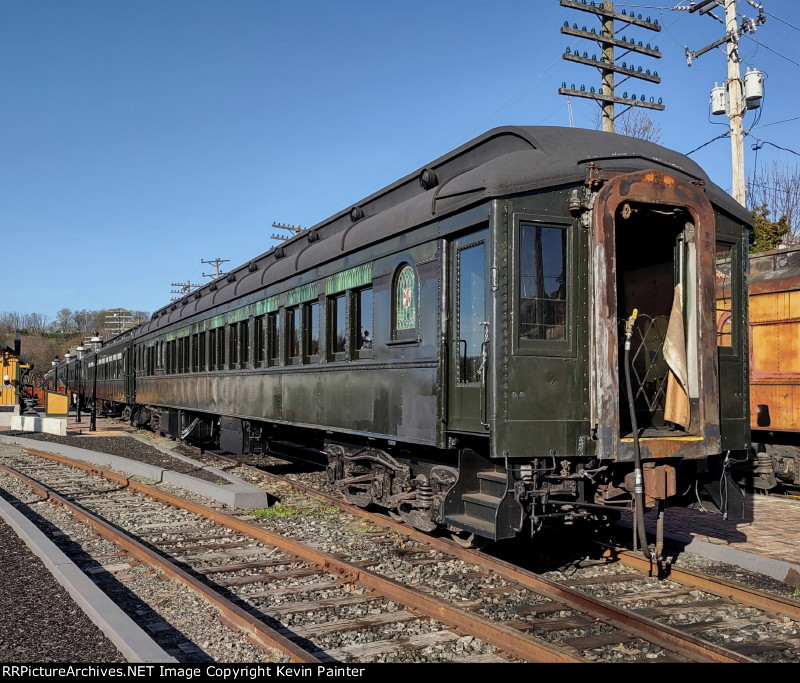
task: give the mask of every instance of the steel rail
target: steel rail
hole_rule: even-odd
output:
[[[708,576],[692,570],[672,565],[669,569],[667,576],[672,580],[701,590],[714,595],[742,603],[748,606],[789,617],[794,620],[800,621],[800,603],[793,600],[769,594],[763,591],[738,584],[724,579]],[[647,572],[651,570],[650,563],[643,558],[639,558],[628,552],[616,552],[615,556],[624,566]]]
[[[49,487],[5,465],[0,465],[0,470],[16,478],[31,488],[44,499],[52,501],[68,509],[78,519],[91,526],[103,537],[124,550],[138,560],[183,583],[218,610],[223,623],[234,630],[242,632],[258,647],[269,654],[276,650],[283,652],[294,662],[303,663],[319,663],[320,660],[278,632],[260,621],[207,586],[173,563],[101,519],[79,504],[65,498]]]
[[[435,549],[467,562],[478,563],[485,568],[579,611],[587,612],[609,625],[638,637],[644,636],[653,643],[697,661],[706,662],[751,663],[755,660],[646,617],[626,611],[574,589],[555,583],[526,570],[476,550],[465,549],[450,541],[432,536],[407,525],[343,502],[336,498],[275,474],[254,468],[259,474],[289,485],[297,490],[335,505],[341,509],[402,534],[410,538],[427,544]]]
[[[565,663],[586,662],[573,647],[557,647],[548,642],[529,635],[523,635],[517,630],[453,606],[435,596],[409,588],[399,582],[341,560],[332,555],[279,535],[230,515],[164,492],[121,475],[57,455],[26,448],[27,453],[92,473],[178,508],[191,512],[295,556],[309,563],[320,566],[343,581],[360,585],[421,614],[468,633],[519,659],[534,662]]]

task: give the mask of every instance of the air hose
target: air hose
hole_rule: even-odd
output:
[[[634,469],[635,531],[638,535],[639,543],[645,558],[649,560],[653,559],[648,543],[647,538],[644,517],[644,491],[639,438],[630,372],[630,353],[631,339],[636,318],[639,310],[635,309],[627,320],[625,328],[624,365],[627,399],[629,408],[634,447]]]

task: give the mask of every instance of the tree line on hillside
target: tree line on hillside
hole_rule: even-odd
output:
[[[57,312],[55,320],[44,314],[38,313],[0,312],[0,345],[13,348],[16,335],[19,331],[21,342],[21,355],[34,365],[33,377],[40,378],[51,369],[53,359],[57,357],[62,358],[66,352],[74,353],[76,348],[81,344],[88,348],[88,341],[96,332],[105,340],[149,318],[149,314],[142,311],[128,311],[124,309],[82,310],[73,311],[65,308]]]

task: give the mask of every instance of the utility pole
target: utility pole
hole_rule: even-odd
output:
[[[736,0],[725,0],[725,11],[726,33],[728,37],[727,46],[727,60],[728,90],[730,105],[728,116],[730,121],[732,166],[732,195],[742,206],[746,204],[743,139],[743,120],[744,116],[741,75],[739,65]]]
[[[270,238],[282,241],[286,241],[290,239],[294,236],[302,232],[303,228],[299,224],[295,225],[290,225],[273,222],[271,227],[290,231],[290,235],[285,235],[273,233]]]
[[[758,18],[754,20],[744,17],[740,28],[737,22],[737,0],[700,0],[688,8],[689,13],[698,12],[702,15],[708,15],[725,25],[726,35],[701,49],[694,52],[685,47],[687,62],[690,67],[694,59],[719,46],[726,43],[727,63],[727,79],[725,91],[727,95],[726,111],[730,124],[732,176],[732,197],[742,205],[746,205],[743,138],[743,120],[746,109],[758,107],[761,98],[748,95],[749,100],[745,100],[739,64],[740,60],[738,44],[740,35],[747,32],[755,32],[757,26],[765,22],[763,7],[754,2],[750,2],[759,12]],[[713,8],[724,6],[725,16],[724,21],[713,13]],[[752,78],[749,73],[747,79]]]
[[[660,83],[661,79],[655,71],[623,62],[619,66],[618,61],[632,52],[656,58],[662,57],[657,45],[653,48],[648,44],[623,36],[618,39],[617,34],[626,27],[634,26],[656,32],[662,30],[657,19],[653,21],[640,15],[628,14],[625,9],[620,13],[614,11],[612,0],[588,3],[584,0],[560,0],[560,6],[594,14],[603,26],[598,34],[595,28],[580,27],[575,23],[570,27],[569,22],[564,22],[561,32],[568,35],[595,41],[602,49],[601,59],[597,59],[596,53],[590,57],[588,52],[573,51],[568,47],[563,55],[563,59],[594,67],[600,71],[601,83],[599,94],[592,85],[588,91],[583,84],[578,90],[573,83],[569,89],[565,81],[559,90],[559,94],[593,99],[601,106],[603,130],[607,132],[615,132],[615,104],[625,105],[625,109],[620,114],[635,106],[658,110],[665,109],[660,97],[657,103],[653,97],[630,95],[625,91],[622,97],[615,96],[615,88],[631,78],[641,79],[652,83]],[[615,84],[615,73],[625,77]],[[615,20],[622,22],[622,26],[615,30]],[[620,48],[621,54],[615,54],[615,48]]]
[[[171,302],[181,298],[185,295],[189,293],[194,289],[200,286],[200,285],[192,283],[188,280],[184,283],[171,283],[171,287],[177,287],[178,289],[171,290],[170,294],[178,294],[179,296],[175,297],[171,297]]]
[[[226,274],[220,271],[220,265],[225,262],[229,262],[229,259],[216,258],[212,260],[201,260],[201,264],[207,264],[215,266],[215,274],[207,274],[203,273],[202,276],[211,278],[216,279]]]

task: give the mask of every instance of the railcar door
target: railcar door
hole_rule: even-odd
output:
[[[490,329],[490,242],[488,229],[483,229],[455,239],[450,246],[450,308],[448,370],[448,430],[484,434],[488,433],[487,398],[487,382]]]

